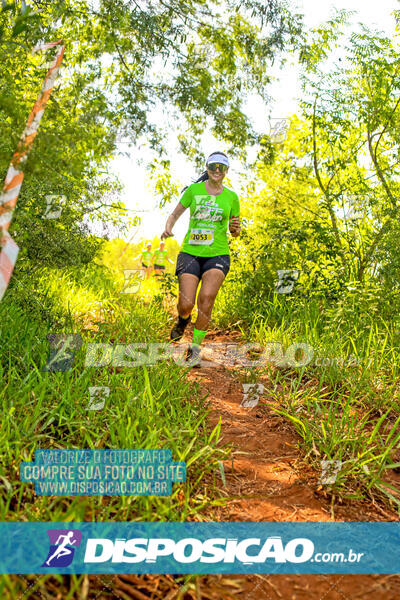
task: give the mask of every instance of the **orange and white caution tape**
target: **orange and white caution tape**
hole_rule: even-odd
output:
[[[0,252],[0,299],[1,299],[6,289],[16,262],[19,249],[18,245],[14,241],[8,232],[4,230],[1,242],[2,248]]]
[[[36,52],[60,45],[54,60],[50,67],[42,85],[42,88],[31,112],[8,169],[0,199],[0,300],[1,300],[9,283],[17,258],[19,248],[8,232],[14,208],[15,208],[24,176],[23,167],[38,131],[41,119],[50,96],[62,61],[65,48],[61,41],[36,46],[32,52]]]

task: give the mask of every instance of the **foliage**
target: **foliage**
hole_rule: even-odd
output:
[[[139,339],[148,343],[162,340],[168,316],[157,303],[146,304],[120,293],[114,278],[106,275],[103,267],[91,265],[85,269],[58,270],[45,268],[35,279],[36,296],[31,300],[37,311],[30,315],[24,300],[15,289],[0,306],[1,335],[0,370],[2,380],[9,382],[0,392],[0,399],[4,417],[1,431],[2,457],[0,469],[0,512],[2,520],[57,521],[113,520],[180,521],[189,520],[213,502],[211,498],[206,499],[199,485],[204,476],[217,470],[217,461],[225,455],[225,451],[216,447],[219,436],[219,426],[210,431],[205,425],[206,406],[197,386],[182,378],[181,368],[173,361],[142,367],[125,369],[85,367],[85,352],[88,343],[126,343]],[[170,448],[175,460],[186,460],[191,466],[187,483],[175,485],[171,497],[88,497],[52,498],[34,496],[31,484],[20,482],[19,463],[23,460],[33,460],[34,449],[59,446],[89,448]],[[83,344],[71,369],[64,372],[43,372],[49,353],[47,335],[55,331],[78,332],[82,335]],[[102,411],[88,411],[90,386],[109,386],[111,393]]]
[[[273,300],[278,269],[298,269],[301,274],[292,296],[281,300],[300,306],[314,296],[328,304],[344,299],[352,288],[356,286],[360,310],[368,310],[368,304],[363,302],[363,291],[371,290],[382,314],[393,315],[393,301],[399,309],[399,260],[398,249],[399,221],[398,122],[400,78],[398,64],[400,56],[395,42],[363,27],[360,34],[351,34],[340,64],[328,68],[324,61],[329,56],[328,43],[336,43],[344,34],[345,15],[341,15],[318,30],[309,44],[307,61],[302,58],[304,91],[302,117],[293,115],[287,139],[269,152],[268,135],[264,140],[254,167],[259,180],[250,183],[243,200],[244,230],[241,241],[233,241],[233,267],[227,285],[227,297],[235,300],[240,315],[251,323],[253,313],[266,311]]]
[[[300,34],[300,17],[290,13],[284,3],[274,0],[267,5],[230,0],[228,11],[221,10],[217,3],[206,4],[201,0],[139,3],[119,0],[56,0],[50,3],[43,0],[35,0],[30,7],[26,2],[3,3],[0,12],[0,134],[3,142],[0,148],[0,176],[4,176],[10,159],[47,70],[48,60],[41,53],[31,56],[30,49],[42,41],[63,40],[66,48],[58,80],[40,127],[40,132],[25,168],[26,176],[11,228],[16,241],[21,248],[20,258],[33,257],[41,264],[85,264],[94,258],[95,247],[85,226],[91,222],[128,228],[135,222],[118,198],[120,185],[107,174],[109,160],[117,152],[119,136],[123,130],[133,143],[142,138],[158,154],[153,163],[155,191],[163,205],[177,191],[169,175],[168,161],[161,156],[171,124],[155,123],[150,112],[156,107],[175,115],[175,122],[180,124],[180,147],[190,144],[183,139],[185,129],[190,128],[192,139],[211,125],[212,130],[226,140],[247,142],[256,139],[249,120],[242,109],[243,101],[240,80],[247,90],[262,89],[268,84],[267,65],[286,45],[295,45]],[[66,205],[56,223],[43,219],[47,196],[66,196]]]
[[[270,363],[250,378],[265,376],[268,386],[267,406],[285,417],[297,433],[302,454],[319,472],[321,460],[342,460],[343,468],[329,491],[340,498],[380,500],[399,507],[399,497],[390,477],[398,465],[400,395],[398,382],[400,289],[399,226],[399,51],[395,41],[365,28],[347,36],[348,13],[341,12],[306,38],[300,32],[300,18],[279,1],[229,0],[223,4],[198,0],[133,1],[33,0],[30,7],[24,2],[3,2],[0,14],[0,175],[4,175],[47,69],[44,56],[31,56],[30,49],[41,40],[65,39],[66,51],[62,69],[26,167],[26,176],[10,231],[21,248],[17,268],[0,309],[0,372],[6,384],[0,392],[3,419],[0,440],[4,452],[0,472],[0,510],[3,520],[200,520],[204,509],[217,502],[203,481],[213,478],[224,452],[218,445],[220,429],[208,430],[206,405],[197,386],[189,382],[176,364],[166,363],[129,371],[84,369],[81,353],[70,373],[46,373],[40,370],[48,355],[47,333],[80,330],[85,343],[167,340],[176,289],[172,264],[160,278],[146,280],[139,294],[121,294],[124,269],[138,269],[144,240],[123,240],[124,229],[139,224],[119,200],[120,184],[108,174],[109,160],[116,155],[121,130],[134,143],[141,142],[153,151],[150,170],[161,207],[178,193],[165,152],[167,138],[176,125],[179,150],[201,169],[204,158],[197,147],[201,135],[211,130],[235,157],[246,160],[249,148],[259,152],[251,170],[240,173],[248,184],[242,199],[243,232],[240,238],[231,240],[232,268],[217,298],[212,320],[221,327],[239,327],[248,342],[310,345],[313,356],[308,365],[297,368]],[[176,459],[188,459],[192,466],[187,484],[176,486],[171,498],[103,498],[38,500],[19,478],[19,459],[30,459],[36,447],[59,445],[77,447],[170,447]],[[303,89],[300,114],[291,116],[291,127],[284,143],[274,143],[269,134],[257,135],[244,108],[249,92],[268,96],[268,66],[284,50],[300,48]],[[83,400],[92,384],[112,387],[113,395],[105,410],[90,414]],[[290,294],[277,294],[275,286],[279,269],[299,270],[300,276]],[[58,219],[43,219],[48,195],[64,195],[67,201]],[[174,261],[180,248],[174,239],[165,241],[169,256]],[[341,47],[339,60],[332,65],[332,48]],[[102,225],[103,235],[94,235],[95,227]],[[117,226],[119,238],[109,239]],[[153,251],[161,240],[152,239]]]

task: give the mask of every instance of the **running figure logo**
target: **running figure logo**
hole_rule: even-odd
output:
[[[41,567],[65,567],[70,565],[73,561],[75,550],[72,546],[79,547],[81,543],[82,534],[80,530],[70,529],[72,530],[58,529],[46,530],[49,537],[50,547],[47,558]]]

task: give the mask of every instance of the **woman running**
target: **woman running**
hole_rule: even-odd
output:
[[[153,255],[152,250],[152,246],[151,242],[148,242],[145,249],[139,255],[133,259],[135,261],[141,258],[141,265],[143,270],[146,275],[146,278],[149,278],[152,268],[152,259]]]
[[[197,301],[198,314],[194,329],[192,343],[188,349],[186,360],[192,366],[200,362],[200,346],[206,334],[216,296],[230,268],[230,259],[227,235],[228,222],[230,232],[234,238],[239,236],[241,228],[239,215],[240,211],[239,200],[236,193],[222,185],[229,168],[229,158],[223,152],[213,152],[206,161],[206,170],[195,182],[184,189],[182,197],[174,210],[167,220],[161,239],[172,236],[173,226],[186,209],[190,206],[190,219],[189,228],[177,258],[176,275],[179,279],[178,318],[171,332],[171,340],[181,340],[195,303],[196,294],[200,279],[202,282]]]
[[[153,266],[156,276],[160,275],[164,271],[166,267],[166,261],[168,261],[172,264],[174,264],[172,260],[169,259],[167,250],[165,248],[165,242],[161,240],[160,244],[159,249],[154,251],[152,262],[153,262]]]

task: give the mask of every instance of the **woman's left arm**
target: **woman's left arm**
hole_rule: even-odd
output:
[[[239,199],[236,193],[234,193],[234,197],[232,203],[231,214],[236,215],[229,218],[229,230],[233,237],[238,237],[241,231],[240,218],[239,216],[240,212],[240,206]]]
[[[234,238],[239,236],[241,231],[240,218],[239,216],[235,216],[237,217],[232,217],[229,222],[229,230],[231,234]]]

